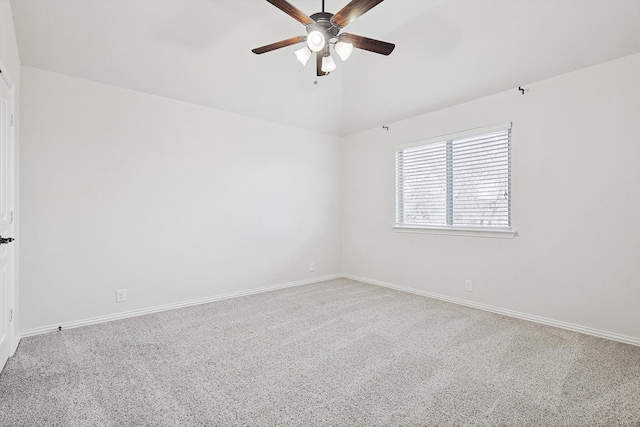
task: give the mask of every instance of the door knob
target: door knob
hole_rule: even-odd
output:
[[[1,235],[0,238],[0,244],[6,244],[11,242],[15,240],[12,238],[3,238]]]

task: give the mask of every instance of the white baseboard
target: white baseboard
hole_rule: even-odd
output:
[[[344,275],[330,275],[319,277],[264,287],[202,298],[141,309],[101,316],[91,318],[68,322],[25,330],[20,332],[19,337],[23,338],[42,334],[57,331],[60,326],[63,329],[75,328],[90,325],[128,318],[180,308],[198,305],[217,301],[256,294],[281,289],[341,278]]]
[[[361,282],[419,295],[470,307],[503,315],[573,331],[637,346],[640,346],[640,338],[632,337],[587,327],[570,323],[547,318],[506,309],[456,298],[412,288],[348,274],[344,274],[343,277]]]
[[[20,332],[19,334],[18,332],[15,337],[13,339],[12,346],[9,354],[11,358],[15,353],[17,349],[20,342],[21,336]]]
[[[362,282],[457,304],[512,317],[560,328],[633,345],[640,346],[640,339],[632,337],[538,316],[456,298],[404,286],[349,274],[337,274],[281,284],[197,299],[108,315],[25,330],[20,332],[14,342],[11,354],[14,354],[21,338],[52,332],[59,328],[66,329],[101,323],[180,308],[276,290],[341,278],[346,278]]]

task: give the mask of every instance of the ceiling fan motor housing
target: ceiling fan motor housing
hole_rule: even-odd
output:
[[[332,13],[324,12],[317,12],[309,17],[315,21],[315,24],[310,24],[306,26],[307,33],[311,33],[312,31],[317,30],[321,32],[325,35],[326,39],[334,38],[338,35],[340,28],[332,23],[331,19],[334,15]]]

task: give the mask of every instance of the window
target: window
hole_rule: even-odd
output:
[[[398,146],[396,152],[396,228],[406,228],[511,231],[511,123],[503,124]]]

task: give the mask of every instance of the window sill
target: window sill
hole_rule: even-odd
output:
[[[447,235],[473,237],[491,238],[512,239],[518,234],[515,230],[497,229],[480,229],[456,227],[433,227],[411,226],[399,226],[397,225],[393,227],[393,232],[404,233],[433,234],[438,235]]]

